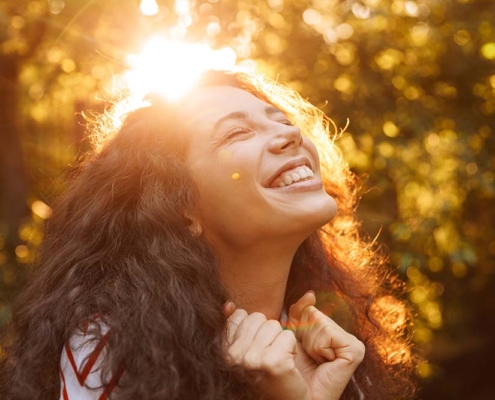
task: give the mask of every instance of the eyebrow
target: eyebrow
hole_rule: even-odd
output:
[[[229,120],[244,119],[248,119],[249,117],[247,112],[243,111],[234,111],[222,117],[214,123],[213,132],[214,132],[225,122]],[[281,110],[273,106],[269,106],[265,108],[265,115],[270,116],[277,113],[281,113],[284,114]]]

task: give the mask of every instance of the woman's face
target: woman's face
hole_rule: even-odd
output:
[[[336,214],[336,202],[324,191],[320,176],[319,158],[315,146],[306,138],[301,136],[299,129],[291,124],[284,113],[247,92],[230,86],[200,87],[181,109],[181,118],[185,124],[185,133],[188,137],[189,147],[186,160],[200,194],[199,221],[208,240],[241,249],[245,246],[255,245],[257,241],[265,241],[274,239],[303,241],[308,235],[331,219]]]

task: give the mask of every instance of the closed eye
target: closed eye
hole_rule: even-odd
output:
[[[293,126],[292,122],[291,121],[287,119],[284,119],[280,121],[279,122],[285,125],[292,126]]]
[[[231,130],[226,134],[225,139],[230,139],[236,136],[238,136],[246,133],[250,133],[252,131],[248,128],[242,127],[238,127]]]

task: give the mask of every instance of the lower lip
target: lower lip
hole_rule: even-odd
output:
[[[293,183],[287,186],[276,188],[269,188],[272,190],[287,192],[297,192],[312,191],[322,189],[323,185],[321,179],[317,178],[299,182]]]

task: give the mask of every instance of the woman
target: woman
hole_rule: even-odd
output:
[[[69,398],[68,392],[79,384],[78,398],[163,399],[403,399],[413,397],[412,369],[415,365],[404,335],[408,322],[407,309],[396,297],[401,286],[371,243],[359,237],[354,211],[357,201],[355,181],[328,134],[328,122],[322,113],[290,90],[252,75],[209,71],[190,95],[172,104],[155,95],[129,113],[124,102],[100,120],[95,133],[95,153],[82,163],[50,220],[36,275],[14,304],[10,329],[12,343],[4,348],[2,389],[10,399]]]

